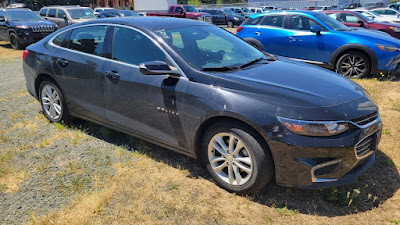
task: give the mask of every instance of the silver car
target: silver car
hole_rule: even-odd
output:
[[[94,14],[93,10],[87,7],[73,6],[52,6],[50,7],[45,7],[40,10],[39,14],[46,19],[57,24],[59,28],[60,28],[73,24],[84,22],[90,20],[98,19],[97,18]]]

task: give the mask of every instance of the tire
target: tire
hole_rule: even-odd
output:
[[[48,119],[52,122],[70,122],[71,118],[66,105],[65,99],[57,84],[51,80],[44,80],[40,85],[38,94],[39,98],[42,108],[43,113],[46,117]]]
[[[11,46],[14,50],[22,50],[24,48],[22,44],[20,42],[19,38],[15,33],[11,33],[9,37],[10,42]]]
[[[272,178],[274,174],[274,164],[269,150],[257,133],[247,126],[239,122],[225,121],[221,121],[211,126],[205,133],[202,143],[201,161],[206,165],[208,171],[219,186],[230,192],[235,192],[238,194],[245,194],[254,193],[267,184]],[[229,143],[232,143],[231,151],[229,151]],[[243,145],[238,144],[243,142]],[[237,146],[243,146],[242,148]]]
[[[337,61],[336,65],[336,69],[337,73],[338,73],[349,78],[361,78],[369,75],[371,71],[371,61],[367,55],[363,53],[356,51],[352,51],[341,56]]]
[[[244,40],[254,47],[260,50],[261,51],[265,51],[265,50],[261,42],[255,39],[251,38],[252,39],[247,39],[245,38]]]
[[[234,26],[234,25],[233,21],[229,20],[228,22],[227,20],[227,27],[229,28],[233,28]]]

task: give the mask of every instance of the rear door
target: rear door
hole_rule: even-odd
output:
[[[89,26],[79,27],[69,31],[60,34],[65,34],[67,39],[67,43],[54,39],[54,45],[57,46],[52,59],[53,70],[56,75],[69,104],[71,105],[70,110],[74,113],[92,119],[105,122],[105,109],[103,85],[104,74],[103,67],[107,60],[104,55],[105,38],[108,26],[102,25],[93,25]]]
[[[325,63],[329,61],[331,55],[333,44],[332,33],[323,26],[311,18],[301,15],[293,15],[289,17],[290,34],[289,37],[289,42],[287,48],[287,56],[294,58],[319,62],[323,62]],[[317,34],[310,31],[310,27],[314,26],[317,25],[322,28],[321,35],[317,35]]]
[[[57,8],[50,8],[48,11],[47,15],[47,19],[52,22],[55,23],[56,23],[56,18]]]
[[[0,40],[5,41],[7,41],[7,28],[5,20],[5,16],[3,11],[0,11],[0,19],[3,19],[3,21],[0,21]]]
[[[167,144],[171,146],[182,146],[186,145],[180,141],[183,137],[179,114],[185,114],[185,106],[183,102],[188,85],[188,79],[184,78],[172,78],[167,75],[143,75],[140,71],[138,67],[140,63],[151,61],[162,61],[172,65],[166,54],[144,34],[137,30],[125,27],[120,27],[116,26],[114,31],[112,49],[112,59],[105,63],[104,93],[106,106],[106,113],[108,121],[113,125],[141,136]]]
[[[287,43],[288,45],[290,31],[285,28],[285,15],[276,14],[272,15],[268,15],[263,18],[258,24],[258,25],[254,30],[256,31],[252,34],[254,38],[258,40],[263,44],[265,51],[274,54],[283,56],[287,56]]]

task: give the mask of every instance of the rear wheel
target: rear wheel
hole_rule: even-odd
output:
[[[224,122],[216,123],[207,130],[202,143],[202,158],[206,165],[209,172],[219,186],[231,192],[235,192],[239,194],[245,194],[257,191],[271,180],[274,173],[273,161],[268,148],[253,130],[240,123]]]
[[[44,115],[52,122],[62,122],[60,121],[68,122],[71,118],[68,111],[63,94],[58,87],[53,81],[49,80],[44,80],[41,84],[39,88],[39,92],[40,100],[43,112]]]
[[[20,42],[19,38],[15,33],[11,33],[9,39],[10,37],[10,41],[11,47],[15,50],[22,50],[23,48],[22,44]]]
[[[360,52],[353,51],[348,53],[347,53],[340,57],[336,65],[337,73],[350,78],[359,78],[364,77],[370,74],[371,68],[371,62],[368,56]]]

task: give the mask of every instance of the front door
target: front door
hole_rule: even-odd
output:
[[[99,121],[105,121],[105,110],[103,84],[104,65],[107,59],[103,57],[103,46],[105,46],[105,38],[108,27],[103,25],[95,25],[91,26],[76,28],[69,32],[64,32],[69,43],[65,44],[55,39],[54,44],[60,43],[60,46],[53,55],[52,62],[54,72],[59,83],[63,84],[62,90],[64,90],[68,103],[72,105],[71,109],[75,109],[73,113]]]
[[[172,65],[166,54],[147,37],[142,33],[128,27],[115,27],[112,51],[112,60],[105,63],[104,93],[106,105],[106,113],[108,121],[113,125],[141,136],[155,140],[171,146],[185,146],[182,142],[182,129],[179,114],[185,114],[184,95],[188,85],[188,80],[184,78],[172,78],[167,75],[143,75],[139,70],[140,63],[152,61],[162,61]]]
[[[289,42],[287,46],[287,56],[289,57],[306,60],[318,62],[329,62],[330,57],[332,50],[332,34],[321,25],[315,21],[310,18],[304,16],[298,15],[293,16],[289,17],[289,25],[291,29],[291,33],[289,36]],[[319,35],[310,31],[310,27],[319,25],[322,29],[321,34]]]
[[[285,19],[285,15],[267,15],[260,23],[255,30],[253,37],[261,42],[266,52],[282,56],[286,56],[287,53],[288,35],[291,32],[284,27]]]
[[[7,41],[7,26],[5,20],[5,16],[3,11],[0,11],[0,40],[3,41]]]

